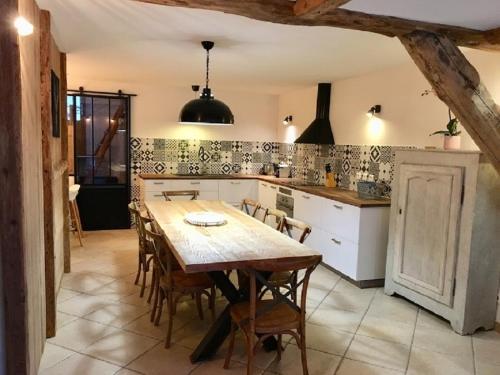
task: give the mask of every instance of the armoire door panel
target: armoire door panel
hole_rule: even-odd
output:
[[[462,169],[458,167],[422,166],[403,164],[400,171],[401,175],[398,201],[399,215],[396,225],[394,268],[393,269],[395,281],[444,304],[451,306],[453,282],[455,273],[456,241],[457,228],[460,211],[460,200],[462,185]]]

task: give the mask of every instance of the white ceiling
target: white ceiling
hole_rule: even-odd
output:
[[[301,27],[272,24],[216,12],[161,6],[126,0],[36,0],[41,8],[50,10],[53,18],[52,25],[59,48],[68,53],[68,75],[87,79],[139,83],[165,82],[169,86],[188,86],[202,83],[204,78],[204,52],[199,42],[206,39],[215,41],[216,45],[211,56],[212,86],[259,92],[279,93],[297,87],[314,84],[320,81],[332,81],[390,67],[410,60],[398,40],[370,33],[323,27]],[[353,0],[347,8],[375,13],[375,9],[388,14],[445,23],[450,22],[478,28],[490,28],[495,22],[500,23],[498,12],[500,0],[412,0]],[[481,14],[478,4],[483,4],[487,9]],[[444,6],[454,3],[451,11]]]

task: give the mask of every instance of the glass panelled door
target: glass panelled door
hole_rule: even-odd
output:
[[[81,185],[78,201],[83,228],[89,230],[129,228],[130,224],[127,205],[130,199],[129,142],[130,116],[130,97],[119,95],[115,96],[93,95],[82,93],[68,95],[68,103],[70,122],[72,128],[74,152],[74,169],[75,183]]]

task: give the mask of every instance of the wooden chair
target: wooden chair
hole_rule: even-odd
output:
[[[247,270],[249,277],[250,300],[246,302],[240,302],[230,307],[230,315],[232,320],[229,344],[224,366],[227,370],[229,366],[234,346],[236,328],[239,327],[245,335],[246,339],[248,361],[247,366],[247,375],[252,374],[254,363],[255,350],[263,340],[271,336],[277,335],[278,339],[277,352],[278,360],[281,360],[282,344],[282,334],[289,334],[295,339],[301,352],[303,374],[308,375],[307,365],[305,321],[307,292],[309,279],[311,274],[321,260],[320,256],[305,260],[301,259],[276,262],[256,263],[254,268]],[[260,272],[291,272],[297,279],[299,270],[305,270],[303,278],[293,286],[293,290],[290,290],[283,295],[278,288],[267,282]],[[272,290],[273,299],[267,300],[258,300],[257,295],[258,291],[257,282]],[[297,289],[302,286],[300,305],[287,299],[293,292],[297,293]]]
[[[155,290],[153,309],[151,313],[151,320],[155,322],[155,325],[159,325],[162,312],[163,302],[165,298],[167,303],[168,320],[167,333],[165,345],[166,349],[170,347],[173,322],[173,317],[176,312],[176,305],[180,298],[184,296],[194,296],[196,303],[199,316],[203,321],[203,314],[201,296],[204,295],[208,296],[209,307],[212,313],[212,319],[215,320],[215,284],[206,273],[185,273],[179,266],[175,258],[171,252],[165,239],[155,228],[148,223],[146,229],[146,233],[152,240],[154,244],[154,278]]]
[[[263,219],[263,223],[267,223],[265,222],[272,216],[275,220],[276,225],[276,229],[281,232],[282,231],[283,219],[287,216],[286,212],[277,209],[267,208],[265,211]]]
[[[278,225],[278,230],[287,234],[294,239],[292,230],[298,230],[300,234],[299,233],[298,242],[303,243],[307,237],[308,237],[312,230],[311,226],[299,220],[287,217],[286,218],[286,213],[281,222],[281,226]],[[269,279],[269,283],[276,287],[280,288],[284,288],[290,290],[296,282],[293,274],[284,270],[283,272],[274,272]],[[264,294],[268,291],[268,288],[263,288],[258,298],[262,298]],[[296,302],[297,295],[294,291],[292,294],[292,299]]]
[[[180,191],[163,191],[162,193],[166,201],[172,201],[171,197],[191,197],[190,201],[191,200],[197,200],[197,199],[199,195],[199,191],[197,190],[184,190]]]
[[[255,217],[257,212],[261,207],[260,203],[256,201],[251,199],[245,198],[242,202],[240,208],[243,211],[249,215],[253,217]]]
[[[136,286],[139,281],[142,271],[143,275],[140,296],[143,297],[146,286],[146,280],[150,265],[153,259],[153,249],[152,242],[147,238],[144,225],[152,220],[148,217],[143,217],[136,203],[132,201],[128,206],[132,218],[137,232],[139,241],[138,262],[138,269],[135,281]],[[151,297],[151,291],[148,300],[149,303]]]
[[[79,211],[78,205],[76,201],[76,198],[79,193],[80,185],[74,184],[69,187],[69,200],[70,222],[70,230],[75,233],[79,240],[80,246],[83,246],[82,237],[83,237],[83,233]]]

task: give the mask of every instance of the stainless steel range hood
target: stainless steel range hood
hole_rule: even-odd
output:
[[[316,117],[308,127],[295,141],[295,143],[318,144],[335,144],[330,122],[329,118],[330,108],[331,87],[331,83],[319,83],[318,86]]]

